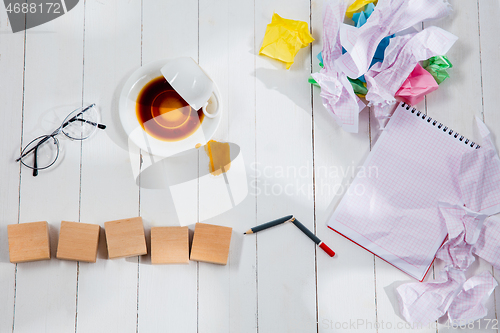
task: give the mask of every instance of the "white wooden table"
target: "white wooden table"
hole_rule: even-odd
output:
[[[396,309],[395,287],[411,278],[325,227],[327,219],[353,177],[351,170],[363,162],[377,136],[375,121],[367,110],[361,113],[360,133],[352,135],[341,130],[322,106],[318,89],[307,84],[309,74],[320,69],[315,56],[321,50],[322,2],[314,0],[157,0],[86,0],[60,18],[27,31],[12,34],[5,10],[0,10],[0,147],[0,332],[72,332],[83,333],[108,332],[409,332]],[[60,220],[94,223],[142,215],[147,232],[151,226],[179,225],[169,189],[154,190],[137,187],[132,171],[133,162],[120,139],[120,124],[117,117],[117,97],[126,77],[141,65],[161,58],[193,56],[220,87],[225,106],[222,123],[214,139],[238,144],[244,157],[250,191],[245,200],[234,208],[204,222],[228,226],[234,229],[228,266],[192,262],[188,265],[151,266],[149,257],[107,260],[105,242],[101,239],[97,264],[60,261],[54,258]],[[500,115],[496,101],[500,79],[499,52],[500,4],[499,0],[454,0],[454,14],[436,24],[460,37],[448,55],[454,66],[447,80],[417,107],[468,137],[477,138],[473,120],[475,115],[485,120],[500,148]],[[37,178],[14,161],[22,145],[54,128],[57,118],[83,102],[97,102],[108,128],[82,144],[64,140],[64,157],[58,167],[41,172]],[[308,22],[316,42],[300,51],[290,71],[277,61],[257,55],[272,13]],[[44,220],[50,223],[53,260],[13,265],[8,259],[7,224]],[[293,226],[287,225],[254,235],[242,236],[249,227],[292,213],[338,253],[331,259]],[[211,189],[201,182],[192,189],[192,200],[198,201],[198,211],[205,209],[202,200]],[[500,308],[500,291],[488,300],[488,319],[495,319]],[[487,270],[500,277],[491,266],[480,259],[474,266],[475,272]],[[455,331],[442,325],[414,330],[420,332]],[[426,279],[433,279],[441,267],[437,262]],[[499,329],[480,329],[463,330],[495,332]]]

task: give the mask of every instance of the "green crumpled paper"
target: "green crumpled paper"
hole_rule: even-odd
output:
[[[447,57],[443,55],[444,56],[435,56],[428,59],[422,62],[422,67],[430,73],[434,78],[438,84],[439,84],[449,77],[449,75],[446,70],[453,67],[451,63]]]
[[[348,77],[349,82],[350,81],[352,88],[353,86],[354,93],[360,97],[365,97],[368,91],[365,83],[358,79],[352,79]]]
[[[295,56],[300,49],[306,46],[314,40],[314,39],[309,32],[308,25],[306,22],[281,18],[278,14],[274,13],[272,19],[272,21],[267,27],[262,45],[259,54],[264,55],[285,62],[288,70],[293,63]]]
[[[348,78],[353,88],[355,94],[362,98],[364,98],[368,91],[366,87],[366,83],[365,83],[358,79],[354,79]],[[320,87],[318,83],[311,76],[307,79],[309,83],[314,85],[315,86]]]
[[[314,80],[314,77],[313,79],[311,75],[308,79],[308,82],[313,85],[319,87],[321,86]]]

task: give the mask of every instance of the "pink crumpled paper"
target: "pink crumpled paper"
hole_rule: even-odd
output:
[[[500,160],[493,146],[489,132],[483,122],[477,118],[478,127],[483,137],[483,146],[464,155],[461,162],[458,181],[462,195],[463,205],[452,205],[440,202],[440,210],[448,230],[448,239],[439,250],[436,257],[444,261],[445,267],[436,281],[421,283],[410,283],[401,285],[397,289],[401,315],[409,322],[425,325],[447,315],[452,322],[472,322],[487,315],[486,301],[498,284],[490,272],[486,271],[467,279],[465,273],[475,259],[474,254],[486,260],[496,268],[500,270],[500,219],[488,216],[500,212],[499,200],[500,196]]]
[[[398,99],[410,105],[416,105],[425,98],[423,97],[433,91],[437,90],[439,86],[431,74],[424,69],[420,64],[417,64],[414,69],[396,93],[395,95],[396,99]]]

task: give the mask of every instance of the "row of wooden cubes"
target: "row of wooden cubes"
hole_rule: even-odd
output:
[[[226,265],[228,257],[232,228],[208,224],[196,223],[191,252],[189,250],[189,227],[152,227],[151,232],[151,263],[156,264],[164,264],[187,263],[191,260],[207,262]],[[33,222],[8,225],[8,233],[10,262],[15,263],[51,259],[48,222]],[[60,231],[56,257],[59,259],[92,262],[96,262],[100,230],[99,225],[76,222],[61,221]],[[108,255],[110,259],[143,255],[147,254],[146,241],[142,217],[112,221],[104,223]]]

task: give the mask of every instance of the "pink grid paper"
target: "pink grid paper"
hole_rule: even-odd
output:
[[[376,167],[378,171],[378,177],[366,178],[356,177],[350,188],[362,187],[365,191],[362,195],[345,195],[329,222],[330,227],[385,260],[419,280],[424,276],[436,253],[446,236],[446,226],[439,212],[437,202],[446,202],[459,205],[461,198],[461,190],[457,180],[463,154],[476,149],[453,135],[447,126],[439,126],[440,122],[430,121],[422,112],[408,110],[400,104],[363,166],[365,170]]]

